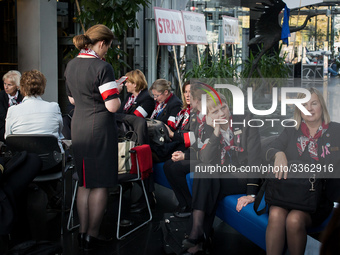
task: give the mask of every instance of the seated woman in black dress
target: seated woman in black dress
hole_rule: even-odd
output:
[[[126,73],[127,79],[125,85],[128,93],[126,97],[117,113],[133,114],[139,117],[146,118],[150,117],[154,109],[155,104],[153,99],[148,92],[147,87],[147,82],[144,75],[140,70],[137,69]]]
[[[0,91],[0,141],[4,142],[5,126],[5,120],[7,113],[8,108],[21,102],[23,98],[19,90],[20,86],[20,81],[21,75],[19,71],[13,70],[8,72],[3,76],[4,90]]]
[[[278,138],[271,143],[266,150],[266,160],[274,160],[274,166],[287,166],[288,161],[297,160],[304,162],[309,165],[312,163],[317,164],[333,164],[334,169],[339,169],[340,159],[340,153],[338,149],[332,149],[340,147],[340,138],[339,134],[340,126],[338,123],[331,122],[325,102],[321,93],[316,88],[310,88],[311,98],[308,102],[302,105],[312,114],[309,117],[295,107],[294,118],[297,124],[295,127],[289,127],[285,128]],[[268,224],[266,232],[266,246],[267,254],[282,254],[286,240],[290,254],[304,254],[307,238],[307,227],[320,224],[327,218],[332,209],[333,203],[328,200],[324,193],[323,197],[315,213],[310,213],[299,210],[290,210],[277,206],[271,205],[269,209],[269,215]],[[289,173],[275,172],[275,178],[289,178]],[[303,98],[305,94],[299,94],[297,98]]]
[[[199,139],[194,136],[199,133],[197,131],[202,122],[198,108],[200,109],[200,102],[199,98],[201,94],[202,90],[198,89],[195,89],[195,84],[191,85],[189,81],[188,81],[183,84],[184,106],[183,108],[176,117],[176,131],[172,131],[169,127],[168,129],[169,135],[172,140],[179,143],[175,152],[173,152],[170,159],[166,161],[163,167],[167,179],[173,190],[178,201],[178,205],[174,213],[175,216],[182,218],[190,216],[192,199],[186,181],[186,176],[190,171],[190,164],[193,164],[193,160],[197,160],[197,157],[193,158],[190,158],[190,151],[194,150],[199,151],[200,148],[195,141]],[[195,153],[191,155],[196,155]]]
[[[221,93],[219,95],[223,104],[220,104],[218,99],[214,94],[214,100],[209,96],[207,99],[206,129],[213,128],[213,132],[209,138],[204,141],[204,144],[200,152],[200,158],[203,163],[197,167],[209,165],[225,167],[231,166],[236,167],[251,165],[259,166],[261,163],[261,146],[258,128],[250,127],[242,124],[244,120],[247,124],[250,116],[231,115],[227,103],[226,99]],[[258,190],[260,180],[247,178],[247,176],[235,176],[231,173],[223,173],[212,178],[210,173],[203,173],[195,172],[193,181],[192,202],[193,211],[191,217],[192,227],[188,239],[183,239],[183,248],[194,254],[200,250],[205,239],[211,236],[212,225],[219,200],[229,195],[236,194],[248,194],[239,198],[235,210],[240,211],[248,204],[253,203]],[[214,123],[215,119],[224,120],[225,124]]]
[[[176,120],[177,113],[181,111],[182,104],[181,100],[175,95],[171,91],[171,83],[164,79],[157,79],[152,85],[149,89],[149,91],[153,96],[154,100],[156,101],[156,105],[150,118],[159,120],[163,122],[169,126],[173,130],[175,130]]]

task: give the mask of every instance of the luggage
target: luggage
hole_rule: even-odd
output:
[[[179,218],[175,217],[172,213],[165,213],[163,219],[160,223],[160,226],[162,230],[163,236],[163,248],[166,254],[174,254],[178,255],[183,253],[182,245],[182,241],[187,237],[187,234],[188,218]]]

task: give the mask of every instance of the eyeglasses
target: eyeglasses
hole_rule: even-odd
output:
[[[153,95],[151,96],[155,99],[156,97],[156,99],[164,93],[163,91],[161,94],[157,95]]]

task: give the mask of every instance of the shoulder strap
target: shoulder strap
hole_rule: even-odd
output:
[[[266,179],[262,185],[255,199],[254,204],[254,211],[255,211],[257,215],[261,215],[265,213],[267,209],[266,206],[259,211],[258,210],[259,206],[261,202],[267,185],[268,179]]]

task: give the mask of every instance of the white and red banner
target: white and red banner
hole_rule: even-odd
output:
[[[318,4],[316,3],[321,3],[324,1],[320,0],[284,0],[284,1],[288,7],[288,8],[292,9],[306,6],[311,5]]]
[[[239,35],[239,28],[238,19],[233,17],[226,16],[222,16],[223,20],[223,29],[224,43],[229,44],[236,44],[240,42]]]
[[[207,44],[206,25],[205,20],[205,16],[202,14],[194,12],[182,11],[183,21],[184,21],[185,33],[185,39],[187,44]]]
[[[156,29],[157,33],[158,45],[186,45],[185,37],[185,33],[182,15],[180,11],[167,9],[156,7],[154,7],[155,19]]]

